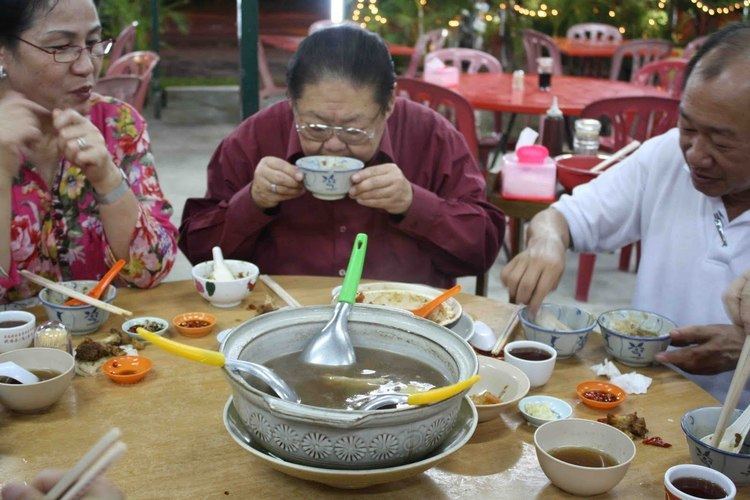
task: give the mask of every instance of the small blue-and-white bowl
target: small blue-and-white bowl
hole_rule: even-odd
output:
[[[543,343],[550,346],[556,350],[559,358],[566,358],[572,356],[584,347],[590,333],[596,325],[596,318],[584,310],[574,306],[543,303],[538,314],[551,314],[560,322],[571,329],[567,331],[547,328],[538,325],[531,319],[528,307],[522,308],[519,312],[519,318],[522,324],[526,339]]]
[[[69,298],[60,293],[44,287],[38,294],[49,320],[62,322],[72,335],[82,335],[96,331],[109,317],[109,312],[91,305],[67,306],[63,304]],[[98,283],[93,280],[75,280],[59,283],[62,285],[85,294]],[[117,293],[117,288],[110,284],[100,300],[111,304]]]
[[[722,407],[704,407],[689,411],[681,418],[681,427],[686,437],[688,447],[692,462],[718,471],[729,477],[737,486],[750,485],[750,438],[746,439],[739,453],[731,453],[714,447],[701,441],[702,438],[714,432]],[[742,410],[736,409],[729,419],[729,425],[741,415]]]
[[[665,317],[649,312],[632,309],[620,309],[602,313],[597,320],[600,327],[606,350],[609,354],[624,364],[636,367],[647,366],[654,363],[656,354],[667,349],[670,343],[670,332],[677,327],[675,323]],[[653,332],[653,335],[636,334],[637,331]]]
[[[347,194],[351,187],[351,176],[357,171],[364,167],[364,163],[357,159],[348,157],[328,156],[309,156],[298,159],[295,164],[304,174],[304,186],[314,197],[324,200],[335,200],[344,198]]]

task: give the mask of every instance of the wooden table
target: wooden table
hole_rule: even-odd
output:
[[[554,37],[553,39],[555,44],[563,55],[574,57],[590,57],[611,58],[622,42],[595,43],[569,39],[565,37]]]
[[[429,498],[559,498],[568,496],[550,484],[537,464],[533,443],[534,428],[526,424],[516,408],[508,408],[500,418],[480,425],[468,444],[437,467],[408,480],[378,486],[358,492],[344,491],[296,479],[274,471],[236,445],[223,427],[221,414],[230,391],[220,369],[178,359],[150,345],[141,353],[154,361],[154,368],[139,385],[117,386],[102,375],[88,378],[76,377],[62,399],[46,413],[37,415],[19,415],[0,409],[0,484],[10,480],[29,480],[44,467],[68,468],[113,425],[121,428],[129,451],[107,474],[131,498],[292,498],[296,497]],[[679,375],[662,367],[638,370],[655,379],[647,395],[631,396],[617,411],[636,412],[646,418],[649,430],[674,445],[669,450],[637,444],[637,455],[625,478],[608,498],[661,498],[663,472],[672,465],[691,462],[679,423],[680,418],[688,409],[715,404],[712,397]],[[264,303],[267,291],[260,282],[249,298],[239,307],[226,310],[213,308],[199,297],[190,281],[166,283],[150,291],[120,289],[115,303],[140,315],[156,315],[170,320],[177,313],[194,310],[210,311],[218,317],[217,331],[237,325],[252,315],[246,305]],[[604,415],[578,403],[574,390],[577,383],[594,377],[587,367],[604,359],[604,349],[598,335],[593,335],[579,359],[559,360],[551,382],[531,393],[555,394],[573,405],[575,417],[594,419]],[[328,303],[332,286],[340,284],[340,278],[291,277],[278,277],[278,282],[305,305]],[[506,304],[471,295],[458,296],[467,312],[499,331],[509,320],[511,307]],[[214,335],[194,340],[175,334],[176,340],[205,348],[217,348]],[[110,317],[102,330],[120,326],[122,318]],[[45,313],[36,308],[40,321]]]
[[[301,42],[305,37],[296,36],[274,35],[260,35],[260,41],[264,44],[290,52],[295,52]],[[415,47],[404,45],[393,44],[386,42],[392,56],[410,56],[414,53]]]

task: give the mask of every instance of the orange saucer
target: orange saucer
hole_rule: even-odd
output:
[[[109,377],[114,382],[121,384],[133,384],[142,380],[152,367],[152,362],[148,358],[140,356],[120,356],[109,359],[102,367],[103,373]]]
[[[578,385],[576,389],[577,394],[584,404],[595,409],[610,409],[619,405],[625,400],[627,396],[624,390],[617,386],[607,382],[593,380],[583,382]],[[616,401],[599,401],[585,396],[585,393],[591,391],[603,392],[615,397]]]
[[[195,338],[204,336],[211,332],[216,325],[216,317],[212,314],[201,312],[190,312],[177,315],[172,320],[172,325],[182,335]]]

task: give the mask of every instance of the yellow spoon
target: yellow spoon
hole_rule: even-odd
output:
[[[220,352],[208,350],[191,346],[167,339],[151,332],[139,326],[136,330],[139,336],[166,351],[184,358],[213,366],[224,367],[228,369],[243,372],[258,378],[269,386],[281,399],[299,403],[300,399],[296,392],[272,370],[262,365],[237,359],[228,359]]]
[[[389,406],[404,403],[411,405],[425,405],[437,403],[443,401],[460,393],[474,385],[480,378],[479,374],[451,385],[409,395],[405,394],[391,393],[378,395],[369,400],[358,408],[362,410],[375,410],[385,406]]]

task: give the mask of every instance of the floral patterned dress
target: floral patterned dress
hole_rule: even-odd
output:
[[[38,287],[23,279],[17,271],[25,269],[55,281],[77,279],[99,279],[116,260],[107,240],[92,187],[79,167],[61,159],[60,169],[50,189],[31,163],[24,161],[12,187],[11,214],[11,264],[6,276],[0,276],[0,304],[31,297],[38,292]],[[142,288],[154,287],[167,275],[175,260],[177,230],[170,220],[173,208],[164,198],[156,176],[145,120],[132,107],[113,98],[96,96],[88,118],[101,131],[115,164],[124,171],[139,205],[139,214],[130,242],[128,263],[120,273],[120,283]]]

